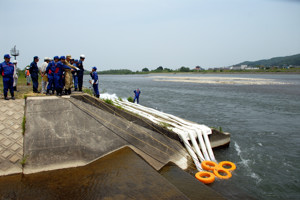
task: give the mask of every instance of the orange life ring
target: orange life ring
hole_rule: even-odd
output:
[[[233,171],[236,169],[236,165],[233,163],[229,161],[223,161],[221,162],[220,162],[218,166],[226,170]],[[227,168],[223,166],[228,166],[231,168]]]
[[[209,184],[213,182],[214,182],[215,178],[215,175],[213,173],[204,171],[199,171],[201,172],[197,172],[195,175],[196,179],[197,179],[203,183],[205,184]]]
[[[215,176],[221,179],[228,179],[232,177],[232,176],[231,172],[225,169],[220,167],[215,167],[217,168],[214,168],[213,172]],[[221,172],[222,174],[219,173]],[[227,175],[222,175],[225,174]]]
[[[209,171],[213,171],[216,166],[217,168],[218,164],[212,161],[206,161],[208,160],[204,161],[201,163],[201,167],[205,170]]]

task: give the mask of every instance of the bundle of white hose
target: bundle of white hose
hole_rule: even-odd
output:
[[[192,158],[198,170],[201,169],[201,166],[194,151],[191,147],[190,143],[187,141],[190,139],[199,158],[201,162],[204,160],[209,160],[216,161],[209,140],[208,135],[212,133],[211,129],[204,125],[199,125],[195,123],[190,122],[169,114],[158,111],[154,109],[142,106],[138,104],[134,104],[126,101],[121,101],[116,98],[112,98],[115,104],[116,104],[131,112],[135,113],[141,116],[146,118],[157,124],[163,123],[161,122],[167,123],[173,126],[173,131],[178,134]],[[197,142],[196,137],[198,138],[203,154],[203,156],[200,150]]]

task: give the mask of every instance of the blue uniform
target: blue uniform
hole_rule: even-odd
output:
[[[57,63],[56,68],[54,72],[54,80],[56,89],[62,89],[63,87],[63,81],[62,77],[64,69],[71,69],[71,68],[64,64],[60,61],[58,62]]]
[[[76,66],[80,69],[77,71],[78,79],[78,83],[79,91],[83,90],[82,89],[83,81],[84,70],[82,61],[81,60],[78,62],[78,66]]]
[[[93,86],[94,92],[96,97],[99,97],[98,81],[98,75],[96,71],[95,71],[93,72],[92,72],[91,76],[93,80]]]
[[[30,65],[30,69],[29,69],[31,76],[31,77],[33,84],[33,92],[38,92],[38,78],[39,70],[36,62],[33,61]]]
[[[134,102],[135,102],[136,99],[137,101],[138,105],[139,103],[139,98],[141,91],[139,90],[140,91],[134,90],[135,95],[133,103]]]
[[[47,92],[48,94],[51,89],[53,91],[55,88],[54,78],[54,74],[56,67],[57,63],[54,61],[51,62],[50,61],[46,69],[46,72],[48,76],[48,81]]]
[[[10,62],[2,62],[4,63],[0,63],[0,73],[3,77],[3,87],[4,97],[7,97],[8,89],[10,89],[11,96],[14,97],[13,80],[14,68],[14,64]]]
[[[48,90],[55,88],[57,94],[61,94],[63,86],[63,82],[62,77],[64,69],[72,69],[61,62],[62,61],[56,62],[53,61],[49,63],[46,69],[46,73],[48,74],[48,79],[49,83],[47,89]],[[51,85],[50,83],[51,80]],[[50,76],[50,80],[49,78]]]

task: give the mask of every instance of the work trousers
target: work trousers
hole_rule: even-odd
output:
[[[83,72],[82,74],[78,74],[78,85],[80,92],[82,90],[83,80]]]
[[[78,75],[73,75],[74,84],[74,88],[77,89],[78,87]]]
[[[71,89],[72,83],[72,77],[71,70],[65,70],[65,89],[67,90]]]
[[[133,102],[134,104],[135,102],[135,100],[137,100],[137,104],[139,104],[139,96],[135,96]]]
[[[10,93],[13,98],[14,96],[13,82],[13,80],[14,82],[13,77],[3,77],[3,87],[4,97],[7,97],[8,89],[10,90]]]
[[[52,75],[53,76],[48,75],[48,80],[47,91],[49,92],[51,89],[53,91],[55,88],[54,76]]]
[[[37,92],[38,90],[38,74],[31,74],[31,77],[33,85],[33,92]]]
[[[98,84],[93,84],[93,87],[95,96],[99,97],[99,93]]]

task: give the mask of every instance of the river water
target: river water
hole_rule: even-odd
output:
[[[137,88],[141,89],[140,104],[202,124],[212,127],[221,127],[223,131],[231,133],[231,147],[214,151],[217,161],[228,160],[236,163],[238,169],[233,172],[233,177],[228,180],[219,180],[209,186],[229,199],[240,199],[245,194],[256,199],[300,199],[300,158],[299,138],[300,126],[300,74],[293,74],[193,74],[157,74],[155,75],[99,75],[100,82],[99,86],[101,94],[117,95],[123,99],[133,95],[133,91]],[[88,86],[89,76],[85,76],[85,85]]]

